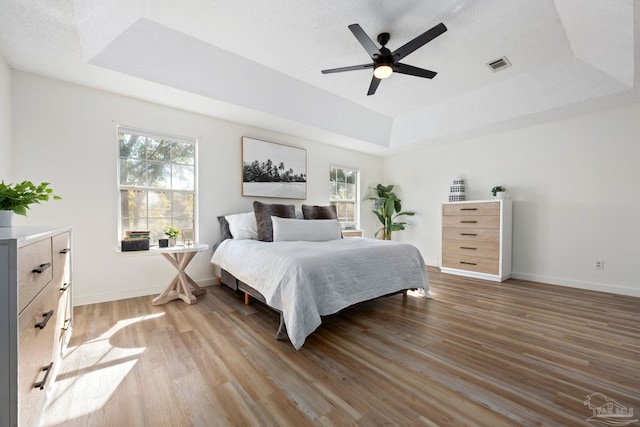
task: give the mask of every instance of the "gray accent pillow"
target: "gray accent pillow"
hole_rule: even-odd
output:
[[[258,234],[258,240],[268,242],[273,242],[273,230],[271,216],[274,216],[282,218],[295,218],[295,205],[271,204],[267,204],[256,201],[254,201],[253,206],[256,219]]]
[[[229,224],[225,216],[218,216],[217,218],[219,222],[221,231],[221,240],[232,239],[233,239],[233,235],[231,233],[229,226]]]
[[[304,205],[303,203],[302,208],[303,216],[305,220],[324,219],[338,219],[336,207],[332,205],[327,206],[309,205]]]

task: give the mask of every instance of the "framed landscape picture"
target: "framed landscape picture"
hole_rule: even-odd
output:
[[[242,154],[243,172],[242,195],[246,196],[301,199],[306,199],[306,186],[307,174],[306,153],[305,149],[259,140],[247,137],[242,137]]]

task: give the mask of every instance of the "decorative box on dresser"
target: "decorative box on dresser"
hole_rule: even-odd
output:
[[[0,229],[0,426],[37,426],[45,406],[50,385],[71,332],[72,315],[71,294],[71,228],[14,227]]]
[[[512,207],[512,200],[503,199],[499,200],[454,202],[443,203],[442,210],[441,270],[443,272],[496,281],[503,281],[509,278],[511,274]]]

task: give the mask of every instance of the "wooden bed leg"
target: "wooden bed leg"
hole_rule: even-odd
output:
[[[404,290],[403,293],[403,297],[407,297],[408,295],[408,290]]]
[[[221,287],[222,285],[221,277],[218,277],[218,284],[217,282],[218,287]]]
[[[244,304],[247,305],[249,305],[250,301],[250,296],[249,294],[245,292]]]

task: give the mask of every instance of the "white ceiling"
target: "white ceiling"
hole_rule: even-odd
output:
[[[433,0],[425,3],[412,0],[295,0],[178,1],[174,0],[0,0],[0,53],[12,68],[176,107],[377,154],[451,141],[467,136],[524,125],[640,100],[636,87],[639,32],[636,28],[640,13],[633,0]],[[406,63],[439,72],[432,80],[397,74],[383,81],[374,96],[366,96],[372,72],[368,70],[322,75],[319,70],[370,62],[367,54],[346,26],[357,22],[374,41],[379,32],[392,33],[387,47],[393,50],[442,21],[449,30],[402,60]],[[513,67],[495,73],[486,63],[506,55]]]

